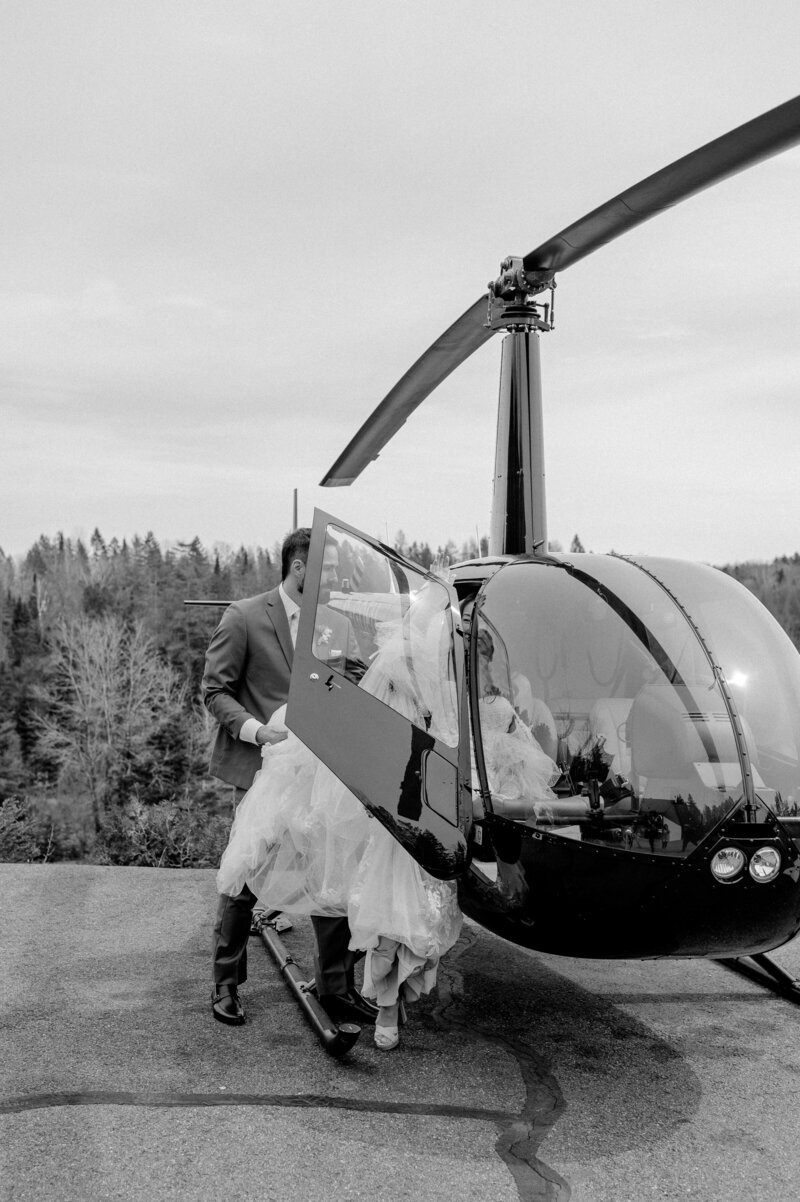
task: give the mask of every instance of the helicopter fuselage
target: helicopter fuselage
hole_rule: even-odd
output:
[[[800,929],[800,656],[775,620],[750,592],[720,570],[675,560],[583,554],[501,556],[458,565],[447,582],[358,531],[317,513],[304,588],[312,602],[326,545],[337,545],[342,588],[325,602],[350,618],[361,645],[360,664],[345,662],[338,652],[314,648],[315,609],[304,604],[289,698],[288,723],[423,867],[439,878],[456,879],[464,913],[513,942],[547,952],[583,957],[750,956],[780,946]],[[390,630],[403,691],[416,700],[402,712],[371,694],[364,666],[372,662]]]
[[[311,649],[312,614],[289,707],[300,734],[422,866],[439,877],[458,878],[462,905],[478,921],[519,944],[575,956],[751,956],[780,945],[800,929],[800,655],[763,606],[729,577],[708,567],[673,560],[548,554],[539,334],[552,329],[555,275],[660,212],[800,141],[800,96],[683,157],[594,210],[524,256],[504,260],[499,278],[415,362],[374,410],[322,480],[324,486],[350,485],[437,386],[496,332],[504,333],[489,546],[493,559],[459,565],[447,587],[398,554],[323,514],[316,515],[306,585],[313,587],[325,540],[333,539],[349,565],[339,603],[361,627],[366,663],[377,651],[374,619],[385,620],[404,641],[405,689],[415,689],[416,726],[364,694],[347,665],[317,663]]]
[[[453,570],[462,610],[470,616],[470,692],[477,765],[485,803],[472,831],[473,858],[458,884],[461,907],[476,921],[515,943],[548,952],[581,957],[744,956],[771,950],[793,937],[800,926],[800,780],[797,717],[800,688],[800,657],[769,614],[738,584],[717,570],[693,564],[589,555],[505,558],[462,565]],[[520,711],[561,771],[549,803],[493,796],[491,770],[480,751],[482,698],[489,682]],[[774,875],[759,866],[765,858],[775,867]],[[492,645],[491,663],[480,651]],[[718,875],[720,859],[731,875]]]

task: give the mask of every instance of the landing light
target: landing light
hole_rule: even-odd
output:
[[[729,881],[738,875],[743,869],[745,862],[744,854],[736,847],[725,847],[716,852],[711,862],[711,870],[717,881]]]
[[[744,673],[740,671],[735,671],[730,675],[728,682],[730,685],[741,688],[746,687],[748,680],[748,676]]]
[[[749,870],[753,879],[759,882],[767,882],[773,880],[780,870],[781,860],[779,852],[773,847],[766,846],[759,849],[755,852],[750,861]]]

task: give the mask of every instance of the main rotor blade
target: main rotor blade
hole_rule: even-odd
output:
[[[536,248],[522,260],[525,272],[563,270],[632,228],[710,186],[800,142],[800,95],[739,127],[669,165],[609,201]],[[349,485],[377,455],[424,399],[456,368],[493,335],[486,325],[487,300],[484,296],[473,304],[412,366],[368,418],[320,483],[325,486]]]
[[[487,327],[487,299],[485,295],[477,301],[433,343],[402,377],[368,418],[321,481],[324,486],[348,486],[378,454],[424,399],[457,367],[492,336],[493,331]]]
[[[800,95],[703,146],[650,176],[599,207],[538,247],[523,259],[524,270],[562,270],[641,223],[712,185],[800,142]]]

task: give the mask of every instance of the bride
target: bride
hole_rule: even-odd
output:
[[[376,1047],[386,1051],[398,1046],[405,1001],[414,1001],[434,987],[439,959],[457,941],[462,921],[454,882],[439,881],[426,872],[323,763],[289,730],[284,741],[262,748],[263,767],[239,807],[217,877],[217,891],[235,896],[246,882],[264,907],[289,913],[330,917],[347,915],[351,933],[350,949],[366,952],[363,992],[380,1006],[374,1036]],[[434,654],[409,666],[409,630],[428,607],[419,596],[401,626],[392,623],[379,639],[379,649],[358,686],[432,733],[451,735],[456,712],[442,677],[438,648],[442,645],[443,620],[437,632],[429,609],[424,619],[425,636]],[[285,730],[285,706],[267,724]]]

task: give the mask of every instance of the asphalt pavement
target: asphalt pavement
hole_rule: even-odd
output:
[[[4,967],[0,981],[0,1198],[4,1202],[229,1199],[264,1202],[383,1202],[513,1202],[546,1199],[609,1202],[696,1198],[706,1201],[784,1202],[797,1196],[800,1173],[800,1008],[707,961],[630,962],[578,961],[525,952],[470,924],[441,967],[438,992],[412,1009],[400,1050],[385,1054],[374,1048],[368,1028],[342,1061],[325,1054],[259,939],[250,940],[250,979],[242,992],[249,1022],[233,1029],[211,1020],[208,946],[215,902],[213,871],[4,864],[0,866],[0,943]],[[300,963],[311,969],[313,941],[310,923],[301,919],[283,941]],[[800,976],[800,943],[775,954],[791,973]]]

